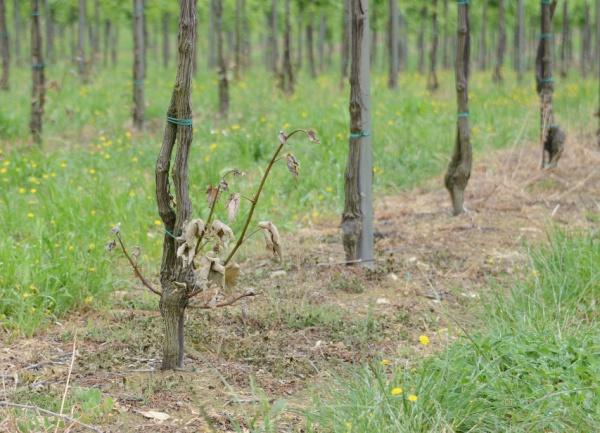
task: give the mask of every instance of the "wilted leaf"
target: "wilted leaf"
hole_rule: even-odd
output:
[[[184,267],[191,263],[194,258],[195,251],[198,240],[200,236],[205,229],[205,224],[203,220],[199,218],[188,221],[184,222],[182,230],[182,235],[176,239],[183,242],[178,248],[176,253],[178,257],[183,257]]]
[[[234,234],[231,228],[221,221],[216,219],[211,226],[211,231],[213,235],[217,238],[220,244],[226,247],[229,241],[234,238]]]
[[[282,259],[282,254],[280,242],[280,238],[278,230],[272,222],[268,221],[262,221],[264,222],[259,222],[258,226],[263,230],[267,250],[272,252],[281,262]]]
[[[166,413],[152,410],[146,411],[137,410],[137,414],[138,413],[146,418],[151,419],[153,419],[159,421],[164,421],[170,418],[170,417],[171,416]]]
[[[280,131],[278,137],[281,144],[285,144],[286,143],[288,138],[284,131]]]
[[[117,223],[111,230],[111,232],[116,235],[117,234],[119,234],[121,229],[120,230],[121,223]]]
[[[307,131],[307,135],[310,141],[316,143],[320,143],[320,141],[317,137],[316,132],[313,130],[311,129]]]
[[[229,187],[228,184],[225,179],[221,179],[221,180],[219,184],[219,188],[221,192],[226,191],[228,191]]]
[[[217,198],[219,189],[218,188],[211,185],[210,184],[207,188],[206,192],[207,196],[207,201],[209,206],[212,206],[214,202]]]
[[[293,154],[289,153],[286,156],[288,169],[290,172],[294,177],[298,177],[299,173],[299,166],[300,166],[299,162]]]
[[[230,196],[228,201],[227,203],[228,217],[229,221],[233,221],[235,218],[239,209],[239,208],[241,197],[239,193],[235,193]]]

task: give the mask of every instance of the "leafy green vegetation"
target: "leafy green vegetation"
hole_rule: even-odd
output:
[[[493,299],[486,299],[480,315],[487,325],[484,329],[461,337],[445,350],[407,367],[404,363],[364,366],[339,379],[334,390],[316,404],[310,420],[320,426],[316,431],[376,433],[395,432],[571,432],[598,431],[600,427],[600,387],[597,378],[600,373],[600,326],[597,305],[600,299],[600,239],[597,234],[570,235],[559,232],[553,235],[548,246],[533,250],[531,273],[515,285],[508,295],[499,294]]]

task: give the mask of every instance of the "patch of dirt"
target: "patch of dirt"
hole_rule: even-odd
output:
[[[370,269],[345,266],[337,223],[333,219],[303,230],[284,242],[291,247],[283,272],[257,251],[241,280],[243,285],[259,288],[261,295],[228,309],[216,311],[189,310],[186,326],[186,358],[184,371],[159,373],[161,323],[158,311],[129,308],[129,303],[150,305],[157,302],[141,291],[118,292],[109,310],[79,313],[32,338],[6,342],[0,353],[0,373],[3,379],[2,398],[23,403],[40,401],[42,395],[62,395],[70,361],[73,332],[78,332],[77,354],[70,387],[95,388],[115,402],[112,412],[95,414],[91,421],[105,432],[235,431],[235,422],[243,426],[269,402],[284,398],[291,407],[303,407],[313,389],[325,386],[332,372],[345,366],[382,357],[397,363],[411,362],[445,345],[455,325],[477,327],[471,313],[487,290],[497,290],[500,281],[512,278],[527,266],[526,244],[545,241],[550,226],[568,229],[599,229],[600,225],[600,153],[588,136],[578,142],[569,142],[558,169],[539,170],[539,151],[534,144],[492,153],[476,160],[466,197],[467,215],[451,218],[449,200],[439,177],[418,189],[379,199],[376,204],[376,261]],[[285,412],[278,431],[296,431],[302,420],[292,412]],[[0,409],[6,416],[0,428],[10,432],[19,412]],[[144,417],[139,411],[165,411],[171,418],[161,422]],[[425,347],[417,342],[424,333],[432,342]]]

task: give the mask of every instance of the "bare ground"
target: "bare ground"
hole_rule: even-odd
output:
[[[342,371],[348,365],[381,358],[396,363],[412,362],[445,345],[457,326],[475,328],[479,325],[471,314],[487,291],[502,289],[502,282],[522,276],[527,264],[526,245],[544,241],[551,225],[571,229],[600,228],[600,152],[589,135],[570,142],[557,170],[539,170],[539,149],[532,144],[489,154],[475,162],[466,200],[469,213],[456,219],[449,216],[449,201],[439,178],[418,189],[379,199],[376,208],[376,261],[370,270],[344,266],[336,219],[302,230],[286,241],[289,251],[284,270],[279,268],[258,251],[253,258],[253,268],[243,276],[243,285],[256,287],[262,294],[238,306],[217,311],[189,310],[187,324],[185,370],[176,372],[159,372],[161,324],[155,299],[138,291],[117,291],[108,309],[79,313],[29,339],[4,338],[0,362],[2,400],[43,406],[58,411],[69,369],[74,335],[77,334],[76,355],[65,412],[106,432],[235,431],[236,421],[243,429],[251,424],[253,415],[263,413],[265,405],[279,399],[287,400],[287,410],[282,416],[277,431],[299,431],[303,421],[297,410],[307,406],[312,394],[327,386],[333,371]],[[0,408],[0,431],[16,432],[21,422],[36,422],[34,431],[54,431],[54,422],[41,425],[43,418],[34,412]],[[166,421],[156,421],[146,410],[158,411],[170,415]],[[428,335],[431,345],[419,345],[418,335]],[[86,431],[75,423],[69,431]]]

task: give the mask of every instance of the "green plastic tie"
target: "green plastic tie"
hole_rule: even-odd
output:
[[[548,77],[550,78],[545,78],[540,80],[541,83],[552,83],[554,81],[553,78],[554,77]]]
[[[469,117],[469,112],[459,112],[457,115],[458,118],[465,118]]]
[[[177,239],[177,237],[172,233],[165,228],[164,231],[166,234],[174,239]]]
[[[469,0],[457,0],[457,5],[467,5],[469,4]]]
[[[44,69],[44,63],[39,63],[37,64],[32,64],[32,69],[36,70],[40,70]]]
[[[38,17],[40,16],[40,12],[38,11],[33,11],[31,15],[33,17]]]
[[[174,124],[180,126],[192,126],[192,119],[179,119],[169,116],[167,116],[167,121],[172,124]]]
[[[351,132],[350,134],[350,138],[359,138],[366,137],[370,136],[370,133],[367,131],[360,131],[358,132]]]
[[[135,86],[143,86],[144,82],[144,79],[134,79],[133,81]]]
[[[552,33],[543,33],[540,35],[540,39],[550,39],[554,37],[554,34]]]
[[[552,1],[553,0],[541,0],[541,4],[544,5],[551,5]]]

